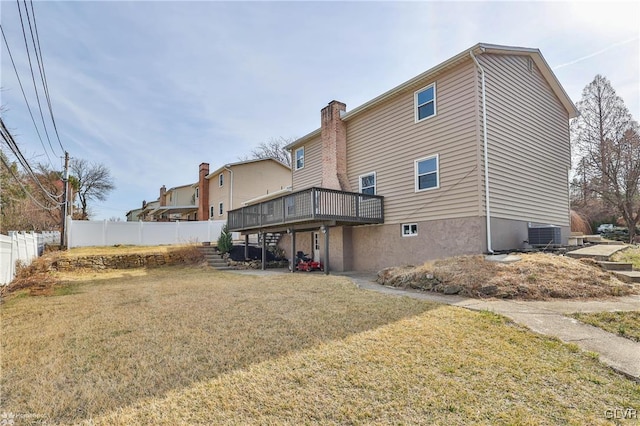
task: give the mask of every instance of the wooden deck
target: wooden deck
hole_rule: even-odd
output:
[[[384,209],[382,196],[341,191],[316,187],[295,192],[273,199],[237,209],[228,212],[228,225],[229,231],[246,233],[259,232],[288,225],[296,225],[308,223],[331,222],[344,225],[384,223]]]

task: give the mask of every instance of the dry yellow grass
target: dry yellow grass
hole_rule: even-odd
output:
[[[640,343],[640,311],[631,311],[625,312],[617,311],[615,312],[581,313],[576,313],[571,316],[586,323],[603,329],[610,332]]]
[[[577,260],[568,257],[542,253],[518,254],[521,260],[513,263],[500,263],[485,260],[483,256],[464,256],[429,262],[417,267],[412,266],[391,268],[381,271],[378,275],[378,282],[386,285],[444,292],[446,287],[455,286],[459,288],[459,294],[471,297],[488,297],[537,300],[556,298],[589,298],[627,295],[639,291],[632,286],[621,282],[610,273],[601,269],[594,262]]]
[[[620,251],[614,254],[613,259],[614,261],[623,262],[627,262],[632,264],[634,269],[640,271],[640,245],[635,245],[628,248],[622,251]]]
[[[526,331],[493,314],[481,313],[359,290],[344,278],[302,274],[262,277],[220,273],[207,269],[169,268],[114,272],[84,277],[58,289],[56,297],[21,297],[21,293],[14,294],[2,305],[2,367],[0,411],[29,414],[30,418],[51,423],[130,424],[382,424],[607,424],[605,409],[640,406],[640,386],[619,376],[576,348]]]
[[[185,247],[192,247],[197,245],[195,244],[177,244],[175,245],[141,246],[133,245],[98,246],[84,247],[78,247],[63,251],[54,252],[64,258],[68,258],[90,256],[101,256],[116,255],[139,254],[166,253]]]

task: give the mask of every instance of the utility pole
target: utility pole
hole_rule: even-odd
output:
[[[69,154],[65,150],[65,163],[63,175],[63,199],[61,225],[61,230],[60,249],[62,250],[66,248],[66,226],[67,220],[66,220],[68,208],[68,178],[69,158]]]

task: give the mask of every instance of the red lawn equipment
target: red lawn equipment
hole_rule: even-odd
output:
[[[314,270],[318,270],[322,271],[324,269],[321,262],[315,261],[308,257],[308,255],[303,253],[302,251],[298,251],[296,255],[296,269],[300,271],[305,271],[309,272]]]

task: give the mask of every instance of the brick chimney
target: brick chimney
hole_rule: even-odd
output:
[[[160,189],[160,193],[159,202],[160,206],[166,206],[166,187],[164,184]]]
[[[201,163],[199,166],[199,172],[198,191],[199,195],[198,200],[198,209],[197,216],[198,220],[204,221],[209,219],[209,181],[206,177],[209,173],[209,163]]]
[[[346,191],[350,191],[350,186],[348,182],[346,171],[346,125],[341,118],[341,113],[346,111],[346,104],[333,100],[321,112],[321,130],[322,152],[322,187],[327,188]]]

